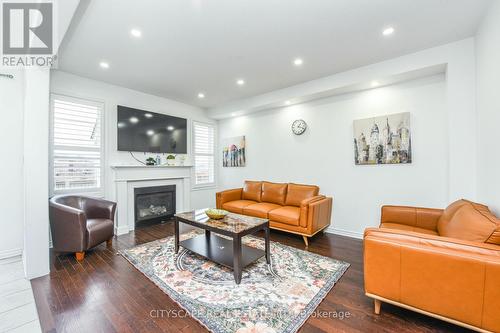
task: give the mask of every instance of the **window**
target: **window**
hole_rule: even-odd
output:
[[[195,186],[207,186],[215,184],[214,148],[214,133],[215,131],[212,125],[195,122],[193,123],[194,141],[194,160]]]
[[[102,133],[102,122],[103,104],[95,102],[58,95],[51,95],[51,102],[52,115],[51,124],[51,194],[70,193],[81,193],[85,192],[102,193],[103,156]]]

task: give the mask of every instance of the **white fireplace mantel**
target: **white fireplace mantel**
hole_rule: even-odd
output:
[[[111,165],[114,175],[115,199],[117,203],[117,214],[115,224],[115,234],[119,235],[127,233],[135,229],[134,198],[134,189],[142,187],[172,185],[176,185],[176,212],[186,211],[190,209],[190,193],[191,187],[190,183],[191,173],[191,166],[156,166],[134,165]]]

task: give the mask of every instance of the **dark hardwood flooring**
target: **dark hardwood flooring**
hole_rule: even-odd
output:
[[[173,222],[139,227],[134,232],[114,238],[112,246],[107,247],[105,243],[88,252],[82,262],[77,262],[72,255],[51,255],[51,271],[49,275],[31,280],[43,332],[202,332],[206,331],[197,321],[189,317],[167,318],[154,318],[149,315],[153,309],[180,310],[179,306],[121,256],[117,254],[118,250],[173,235],[174,231]],[[350,318],[323,318],[311,316],[299,331],[303,332],[470,332],[457,326],[387,304],[382,304],[382,313],[378,315],[373,314],[373,302],[363,294],[362,242],[356,239],[323,233],[310,240],[309,251],[348,262],[352,265],[319,306],[317,312],[350,312]],[[301,237],[279,232],[272,230],[271,240],[301,249],[305,248]]]

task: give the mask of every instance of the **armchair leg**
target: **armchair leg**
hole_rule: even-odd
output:
[[[75,255],[77,261],[82,261],[84,259],[85,253],[86,252],[76,252]]]
[[[307,236],[303,236],[303,240],[305,244],[306,247],[308,247],[308,237]]]
[[[112,246],[112,239],[113,238],[109,239],[106,241],[106,245],[108,246]]]
[[[380,314],[381,306],[382,302],[380,300],[376,299],[374,299],[374,313],[378,315]]]

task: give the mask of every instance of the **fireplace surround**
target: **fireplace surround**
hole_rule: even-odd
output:
[[[138,188],[157,186],[176,185],[176,195],[175,212],[190,211],[191,203],[191,166],[155,166],[133,165],[111,165],[112,173],[111,181],[109,185],[111,189],[110,199],[117,202],[117,215],[115,221],[115,235],[123,235],[135,229],[134,189]]]

